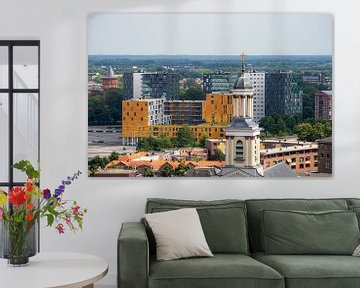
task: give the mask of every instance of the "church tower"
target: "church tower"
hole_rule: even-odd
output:
[[[241,71],[232,91],[233,105],[232,121],[229,127],[225,129],[226,145],[226,166],[238,168],[251,168],[256,169],[258,173],[262,175],[263,173],[262,165],[260,163],[260,131],[259,126],[253,121],[253,100],[254,90],[249,78],[245,77],[245,56],[243,51],[242,58]]]

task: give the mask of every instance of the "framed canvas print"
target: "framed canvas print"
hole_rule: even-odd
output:
[[[333,15],[312,13],[264,14],[138,14],[94,14],[88,17],[88,173],[90,177],[237,177],[284,177],[303,178],[332,176],[332,83]]]

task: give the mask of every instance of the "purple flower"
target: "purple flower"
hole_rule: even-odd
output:
[[[43,197],[47,200],[51,197],[51,193],[49,189],[44,189],[43,192]]]

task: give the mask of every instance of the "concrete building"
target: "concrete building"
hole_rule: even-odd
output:
[[[284,72],[282,71],[274,73],[265,73],[265,115],[291,115],[302,114],[303,108],[303,95],[302,91],[297,83],[296,78],[292,72]]]
[[[134,72],[130,73],[124,73],[123,77],[124,85],[124,95],[125,99],[144,99],[161,98],[165,98],[168,100],[176,100],[178,96],[179,84],[179,76],[177,73],[165,72]]]
[[[277,148],[289,147],[296,146],[303,146],[315,144],[313,142],[301,141],[296,137],[291,136],[287,136],[285,137],[268,138],[263,140],[262,139],[260,149],[263,150]]]
[[[318,144],[312,144],[310,145],[306,145],[292,146],[262,150],[261,149],[260,155],[261,159],[261,163],[264,169],[268,169],[277,164],[283,162],[288,165],[291,169],[295,171],[299,174],[304,174],[308,172],[318,171]]]
[[[319,147],[318,148],[318,172],[321,173],[325,173],[332,174],[332,139],[333,138],[330,137],[319,140],[318,143]]]
[[[216,150],[218,149],[224,153],[225,155],[226,153],[226,140],[224,139],[207,139],[205,142],[205,147],[207,148],[209,156],[213,156]]]
[[[165,111],[164,109],[165,114],[171,116],[171,124],[180,125],[186,124],[189,125],[197,125],[202,123],[203,121],[202,119],[203,101],[199,100],[170,100],[165,102]]]
[[[303,75],[302,77],[302,81],[306,83],[315,84],[323,84],[325,81],[325,79],[322,73],[317,73],[319,74],[311,75]]]
[[[253,106],[253,117],[255,121],[255,122],[260,123],[259,122],[265,115],[265,73],[263,72],[258,72],[254,70],[252,71],[244,73],[246,77],[248,77],[252,85],[254,90],[254,94],[253,99],[254,97]]]
[[[233,89],[232,94],[233,110],[231,124],[225,131],[226,143],[226,166],[236,168],[241,174],[241,169],[250,169],[254,171],[253,175],[263,175],[263,170],[260,164],[260,131],[259,126],[253,121],[253,102],[254,90],[249,78],[245,74],[245,56],[243,52],[242,59],[242,66],[240,76],[236,82]]]
[[[113,89],[118,88],[119,80],[118,78],[114,73],[113,67],[109,66],[106,76],[102,78],[102,86],[104,91],[108,89]]]
[[[162,98],[158,99],[148,99],[126,100],[122,100],[122,129],[123,145],[136,145],[140,138],[148,138],[150,134],[149,133],[149,125],[167,125],[171,124],[171,116],[165,115],[164,110],[164,104],[165,100]]]
[[[333,120],[332,119],[332,90],[328,90],[330,91],[323,91],[315,93],[315,119]]]

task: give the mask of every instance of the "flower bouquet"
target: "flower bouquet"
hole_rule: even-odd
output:
[[[23,187],[12,187],[7,195],[0,187],[0,222],[1,226],[0,253],[0,257],[8,259],[8,264],[16,266],[28,264],[29,257],[36,255],[36,224],[40,218],[45,218],[49,227],[54,227],[60,235],[65,232],[66,227],[71,231],[82,229],[83,219],[86,209],[81,209],[79,205],[74,201],[69,202],[63,199],[63,193],[68,185],[69,185],[80,176],[81,172],[79,171],[72,176],[63,181],[53,192],[48,189],[41,190],[38,185],[40,177],[40,169],[35,169],[29,161],[23,160],[13,165],[13,167],[27,174],[28,179]]]

